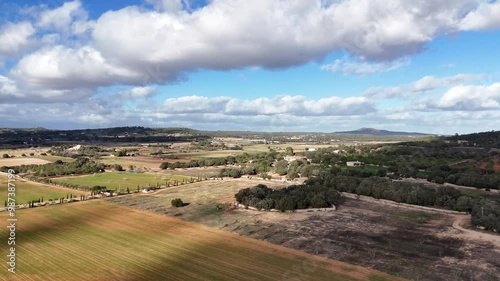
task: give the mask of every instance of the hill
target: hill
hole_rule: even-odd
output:
[[[347,131],[335,132],[337,134],[345,134],[366,135],[387,136],[428,136],[433,134],[420,133],[418,132],[404,132],[394,131],[382,130],[371,128],[359,128],[361,129],[351,131]]]

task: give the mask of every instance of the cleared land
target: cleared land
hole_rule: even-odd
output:
[[[156,186],[157,184],[164,185],[168,182],[172,184],[177,181],[189,180],[191,177],[153,173],[116,172],[107,172],[105,173],[81,176],[64,177],[54,178],[51,180],[56,183],[66,183],[84,186],[92,187],[97,185],[101,186],[105,186],[109,189],[120,191],[126,191],[126,189],[134,190],[138,187]]]
[[[0,167],[3,166],[10,166],[31,165],[31,164],[36,165],[51,163],[52,162],[47,160],[35,158],[28,157],[30,158],[24,157],[16,157],[14,158],[8,158],[0,159]]]
[[[136,169],[146,170],[151,169],[158,169],[162,162],[169,162],[167,161],[174,162],[178,160],[161,160],[161,158],[145,156],[134,156],[122,157],[106,156],[102,156],[98,161],[105,164],[112,165],[119,164],[125,169],[129,169],[129,166],[133,166],[135,170]]]
[[[480,237],[477,239],[452,226],[456,220],[454,216],[408,209],[349,199],[335,212],[315,212],[287,213],[255,211],[231,208],[231,204],[234,200],[234,195],[239,189],[262,183],[277,187],[284,183],[242,178],[237,180],[209,181],[165,189],[150,195],[138,195],[110,198],[114,202],[140,209],[176,217],[189,221],[198,222],[208,226],[233,232],[314,254],[380,270],[415,280],[424,281],[472,280],[495,281],[500,279],[500,248]],[[173,208],[167,202],[174,198],[180,198],[190,205],[180,208]]]
[[[16,199],[17,203],[27,203],[33,200],[37,200],[43,197],[44,201],[48,201],[48,199],[56,199],[60,198],[65,197],[69,194],[78,195],[87,193],[79,190],[64,188],[32,182],[16,178],[14,182],[16,189]],[[7,198],[7,176],[1,173],[0,178],[0,202],[4,202]]]
[[[239,280],[327,280],[331,281],[368,280],[403,280],[379,272],[324,258],[314,256],[264,242],[168,217],[123,207],[100,200],[34,209],[22,210],[17,211],[19,222],[17,227],[16,246],[17,267],[15,275],[8,273],[6,262],[0,274],[0,280],[18,280]],[[7,241],[7,230],[4,226],[0,233],[1,241]],[[0,219],[6,221],[7,214],[2,212]]]

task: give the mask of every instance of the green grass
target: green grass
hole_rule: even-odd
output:
[[[142,187],[149,186],[156,186],[156,184],[165,185],[167,181],[171,184],[173,184],[175,180],[182,182],[184,180],[189,180],[190,177],[175,175],[144,173],[122,172],[109,172],[105,173],[82,176],[68,177],[57,178],[52,180],[54,182],[67,183],[91,187],[98,185],[105,186],[109,189],[120,191],[126,191],[127,187],[131,190],[135,190],[138,186]]]
[[[368,269],[360,268],[354,274],[337,269],[351,265],[340,262],[321,258],[261,241],[163,216],[122,207],[100,200],[94,200],[85,202],[17,211],[16,215],[21,223],[16,228],[16,254],[17,259],[16,274],[9,273],[5,264],[0,274],[0,280],[153,280],[260,280],[264,281],[279,280],[307,280],[356,281],[366,280],[371,276],[384,275]],[[7,228],[3,226],[0,230],[0,240],[6,241],[9,234]],[[0,212],[0,219],[5,221],[8,215]],[[394,277],[379,280],[400,280]]]
[[[79,195],[80,194],[85,194],[85,192],[67,188],[63,188],[40,185],[16,179],[13,183],[15,184],[16,192],[16,203],[27,203],[33,200],[37,200],[43,197],[44,201],[48,201],[48,199],[55,199],[63,197],[66,197],[67,194]],[[4,202],[7,199],[8,187],[7,177],[2,175],[0,178],[0,202]]]

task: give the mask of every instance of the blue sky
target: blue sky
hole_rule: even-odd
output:
[[[496,130],[500,129],[500,59],[497,54],[500,43],[500,4],[496,1],[410,1],[355,0],[351,1],[311,0],[278,1],[268,0],[251,1],[235,0],[193,1],[184,0],[72,1],[55,0],[43,1],[21,0],[0,2],[0,127],[43,127],[61,129],[138,125],[156,127],[184,126],[198,129],[219,130],[292,131],[315,131],[332,132],[368,127],[383,129],[449,134]]]

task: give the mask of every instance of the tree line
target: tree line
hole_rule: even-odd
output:
[[[106,166],[105,164],[96,162],[84,157],[85,158],[79,158],[72,162],[64,162],[60,160],[55,161],[54,163],[50,163],[41,165],[24,165],[9,167],[4,166],[0,167],[0,171],[5,172],[9,169],[13,169],[17,174],[22,173],[28,173],[34,176],[39,177],[43,177],[60,176],[76,174],[87,174],[104,172]]]

